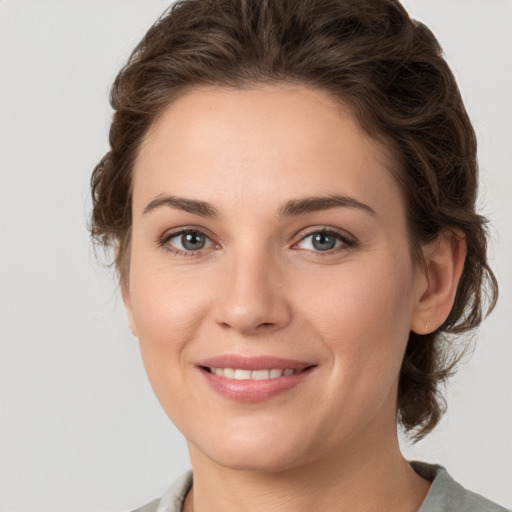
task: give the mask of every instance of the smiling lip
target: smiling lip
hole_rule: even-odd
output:
[[[203,360],[197,365],[205,379],[214,391],[225,397],[236,401],[247,402],[255,402],[265,400],[284,392],[296,386],[308,376],[316,365],[312,363],[266,356],[254,357],[246,357],[235,355],[224,355]],[[224,372],[225,368],[231,371]]]

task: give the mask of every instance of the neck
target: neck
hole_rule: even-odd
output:
[[[267,512],[304,512],[312,510],[323,510],[379,512],[387,511],[400,512],[416,512],[425,498],[430,484],[417,475],[400,453],[396,432],[387,443],[381,435],[346,444],[351,447],[296,468],[275,472],[239,471],[221,466],[208,458],[193,445],[189,445],[194,477],[193,489],[187,498],[184,510],[198,512],[230,512],[234,511]]]

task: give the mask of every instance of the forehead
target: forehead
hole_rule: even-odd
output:
[[[394,194],[399,193],[390,169],[392,162],[383,147],[361,130],[349,108],[321,90],[283,84],[238,89],[223,87],[201,87],[188,91],[168,106],[149,130],[141,146],[135,165],[134,190],[134,202],[164,193],[180,194],[210,201],[214,199],[226,204],[236,196],[240,199],[289,196],[294,197],[313,194],[341,193],[354,195],[363,194],[366,201],[378,201],[384,190]]]

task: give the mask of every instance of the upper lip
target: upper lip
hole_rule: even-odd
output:
[[[197,366],[213,368],[226,368],[252,370],[273,369],[292,369],[301,371],[310,366],[314,366],[314,363],[281,358],[270,356],[256,356],[250,357],[231,354],[217,356],[200,361]]]

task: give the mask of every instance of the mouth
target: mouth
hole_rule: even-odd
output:
[[[197,366],[210,388],[225,398],[241,402],[256,402],[269,399],[290,390],[306,380],[317,368],[317,364],[270,357],[245,357],[233,355],[219,356],[202,362]]]
[[[291,368],[282,369],[278,368],[264,369],[250,370],[239,368],[229,368],[207,367],[201,367],[203,370],[215,375],[236,380],[266,380],[279,378],[285,376],[289,376],[300,373],[312,367],[310,365],[303,370],[299,370]]]

